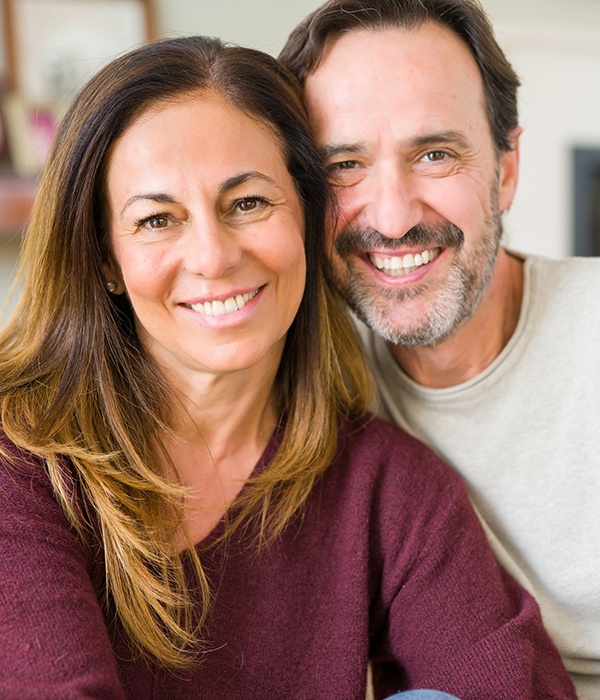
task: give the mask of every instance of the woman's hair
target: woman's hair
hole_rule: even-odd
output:
[[[308,76],[316,70],[322,58],[327,40],[355,30],[380,30],[392,27],[415,29],[428,22],[435,22],[447,28],[466,44],[477,63],[482,79],[490,127],[498,153],[513,149],[510,132],[518,126],[517,92],[519,85],[519,79],[495,39],[493,29],[478,0],[329,0],[305,18],[290,35],[279,57],[280,61],[292,71],[302,85]]]
[[[163,465],[169,461],[161,439],[171,430],[169,409],[176,400],[136,334],[133,312],[126,295],[109,295],[102,269],[109,247],[106,182],[107,165],[114,143],[142,113],[161,104],[209,93],[218,95],[270,129],[280,146],[304,209],[307,285],[298,313],[289,331],[274,388],[282,418],[283,442],[272,464],[251,482],[228,530],[255,517],[263,544],[276,537],[304,503],[316,481],[334,458],[339,417],[363,415],[370,401],[371,381],[341,300],[329,288],[323,278],[323,238],[328,192],[319,156],[313,144],[295,78],[272,57],[252,49],[223,45],[219,40],[197,36],[155,42],[121,56],[99,72],[78,94],[61,124],[43,176],[22,251],[20,302],[0,336],[0,404],[3,431],[14,444],[43,460],[60,503],[83,539],[96,531],[102,538],[106,571],[105,603],[115,609],[134,647],[170,667],[187,664],[208,609],[210,594],[197,551],[191,546],[187,554],[194,562],[203,605],[198,615],[191,615],[181,556],[174,552],[174,535],[183,518],[183,486],[168,482]]]

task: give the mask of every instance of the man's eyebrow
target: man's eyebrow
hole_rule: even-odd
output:
[[[125,210],[131,205],[137,201],[146,200],[162,203],[169,203],[174,204],[178,201],[173,197],[165,193],[140,193],[132,196],[126,200],[120,212],[120,217],[122,217]]]
[[[256,179],[261,180],[280,189],[281,189],[280,185],[273,179],[267,175],[258,171],[246,171],[225,180],[218,188],[219,194],[223,194],[232,189],[250,180]]]
[[[361,143],[344,143],[340,144],[332,144],[324,146],[319,149],[321,155],[324,160],[330,159],[342,155],[359,155],[367,150],[366,145]]]
[[[459,146],[466,149],[468,145],[465,135],[460,132],[448,130],[448,131],[435,132],[427,133],[406,139],[402,144],[404,147],[412,149],[446,144]],[[322,157],[324,161],[340,156],[345,156],[360,155],[368,151],[367,144],[360,142],[355,143],[345,143],[325,145],[319,149]]]
[[[450,131],[434,132],[421,135],[408,139],[406,143],[407,147],[417,148],[447,144],[460,146],[465,149],[468,145],[465,135],[460,132]]]

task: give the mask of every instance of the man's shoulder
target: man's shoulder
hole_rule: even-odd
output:
[[[576,333],[576,324],[581,323],[588,334],[590,316],[600,312],[600,257],[570,257],[559,259],[553,259],[536,256],[527,257],[526,268],[526,298],[531,312],[528,317],[528,327],[536,319],[535,327],[542,326],[549,320],[554,324],[558,318],[567,320],[572,331]]]
[[[539,280],[550,284],[557,281],[568,281],[568,288],[576,288],[583,284],[587,286],[591,284],[600,286],[600,257],[570,257],[555,259],[534,255],[526,256],[526,264],[529,274]]]

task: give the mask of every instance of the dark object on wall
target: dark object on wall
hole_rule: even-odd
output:
[[[600,148],[578,148],[573,148],[573,208],[574,240],[574,254],[578,256],[600,256]]]

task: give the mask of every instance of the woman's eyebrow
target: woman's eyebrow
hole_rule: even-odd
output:
[[[162,203],[169,203],[174,204],[178,201],[173,197],[165,193],[140,193],[132,196],[126,200],[120,212],[120,217],[122,217],[124,212],[129,206],[137,201],[146,200]]]
[[[219,194],[222,194],[252,179],[257,179],[262,180],[276,187],[280,187],[274,179],[259,171],[246,171],[225,180],[219,187]]]
[[[262,180],[276,187],[279,187],[278,183],[271,177],[259,171],[248,171],[235,175],[225,180],[218,189],[220,195],[252,179],[257,179]],[[141,200],[146,200],[161,203],[177,204],[179,201],[169,194],[158,192],[153,192],[149,193],[139,193],[132,196],[126,200],[120,212],[121,218],[126,209],[134,203]]]

